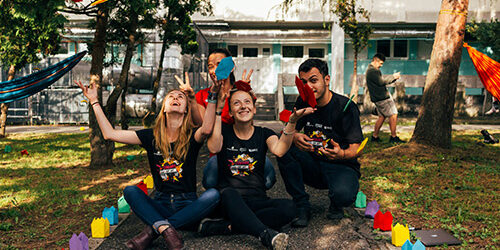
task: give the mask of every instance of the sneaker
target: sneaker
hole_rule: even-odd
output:
[[[230,222],[227,221],[221,218],[212,219],[210,218],[204,218],[200,223],[198,229],[198,234],[199,232],[202,236],[221,235],[227,235],[231,234],[230,226]]]
[[[305,227],[307,226],[311,216],[309,209],[303,208],[299,208],[297,213],[298,215],[292,222],[292,226],[297,227]]]
[[[381,142],[381,139],[378,137],[371,136],[371,141],[374,142]]]
[[[326,216],[328,220],[339,220],[343,218],[344,217],[344,213],[343,209],[334,209],[330,208]]]
[[[259,238],[264,246],[268,247],[269,249],[278,250],[286,250],[288,245],[288,238],[289,238],[288,234],[284,233],[280,233],[272,229],[268,228],[262,232]]]
[[[405,143],[405,141],[401,140],[398,136],[394,137],[391,136],[389,140],[389,143]]]

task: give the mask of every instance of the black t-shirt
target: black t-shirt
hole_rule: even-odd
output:
[[[301,118],[297,123],[296,128],[299,131],[304,129],[304,133],[314,140],[310,143],[317,148],[324,147],[332,147],[328,140],[333,140],[339,144],[342,149],[348,148],[350,143],[362,143],[363,137],[362,130],[360,125],[359,112],[357,105],[353,102],[351,102],[344,113],[343,110],[349,99],[344,96],[332,92],[332,97],[329,103],[323,107],[318,107],[314,113]],[[336,160],[332,161],[323,156],[316,153],[311,153],[313,157],[320,160],[343,164],[351,167],[360,173],[360,165],[356,158],[347,160]],[[309,106],[299,97],[294,105],[298,109]]]
[[[191,192],[196,192],[196,162],[199,151],[203,143],[198,143],[194,138],[195,129],[192,133],[189,144],[189,148],[184,162],[172,158],[164,159],[160,150],[156,148],[154,135],[152,129],[144,129],[135,132],[141,141],[141,145],[147,152],[150,168],[156,190],[168,194],[175,194]],[[171,144],[171,148],[174,149],[175,142]]]
[[[242,140],[237,137],[233,129],[233,125],[227,125],[223,124],[222,128],[223,144],[221,150],[217,155],[219,180],[219,188],[230,187],[235,188],[245,199],[267,198],[266,193],[264,171],[267,149],[266,139],[275,134],[271,129],[255,126],[254,132],[250,139],[246,140]]]

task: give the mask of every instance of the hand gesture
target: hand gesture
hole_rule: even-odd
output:
[[[251,79],[250,78],[253,72],[253,69],[250,69],[249,73],[248,71],[248,75],[246,75],[247,71],[248,70],[244,69],[241,80],[247,83],[250,83],[251,81]]]
[[[290,116],[289,121],[289,123],[295,123],[301,118],[304,116],[306,116],[313,113],[316,109],[317,108],[308,107],[297,110],[294,106],[293,112]]]
[[[344,157],[345,152],[341,149],[339,144],[332,140],[329,141],[329,143],[334,147],[332,148],[323,148],[325,147],[319,148],[318,152],[322,155],[331,160],[340,159]]]
[[[223,107],[225,106],[226,100],[229,96],[229,92],[224,91],[220,91],[218,94],[217,110],[222,111]]]
[[[191,99],[195,97],[194,91],[190,85],[189,75],[188,72],[185,72],[185,76],[186,82],[184,83],[182,79],[179,76],[175,75],[174,76],[177,81],[179,84],[179,89],[184,93]]]
[[[98,96],[97,89],[94,83],[94,81],[91,81],[90,86],[88,85],[84,85],[79,81],[74,80],[74,83],[78,85],[81,88],[84,95],[89,100],[89,104],[93,103],[98,101]]]
[[[308,152],[312,152],[314,151],[314,147],[308,142],[313,140],[308,136],[304,134],[300,133],[295,133],[294,136],[294,142],[297,147],[298,148],[302,151]]]

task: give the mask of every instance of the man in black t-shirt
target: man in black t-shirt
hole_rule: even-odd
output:
[[[360,165],[357,159],[357,150],[363,138],[359,117],[359,110],[354,102],[349,103],[349,99],[329,90],[330,77],[328,73],[328,66],[324,61],[317,59],[308,59],[299,66],[299,76],[303,83],[308,85],[313,90],[317,105],[315,112],[298,120],[296,128],[297,132],[303,130],[303,133],[295,133],[293,140],[294,144],[284,156],[278,159],[278,163],[287,191],[292,197],[298,209],[298,216],[292,224],[297,227],[304,227],[308,224],[311,206],[309,200],[309,195],[305,192],[304,183],[315,188],[329,190],[330,205],[327,217],[331,219],[339,219],[343,217],[343,208],[352,204],[355,200],[359,187]],[[299,97],[294,106],[299,109],[309,105]]]

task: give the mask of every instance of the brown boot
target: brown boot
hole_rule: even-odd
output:
[[[138,250],[143,250],[147,248],[153,240],[154,241],[159,235],[150,226],[146,226],[141,233],[140,233],[133,238],[126,242],[126,246],[131,249]]]
[[[168,228],[164,230],[161,234],[165,240],[166,243],[169,250],[179,250],[183,248],[183,240],[180,234],[171,226],[168,227]]]

